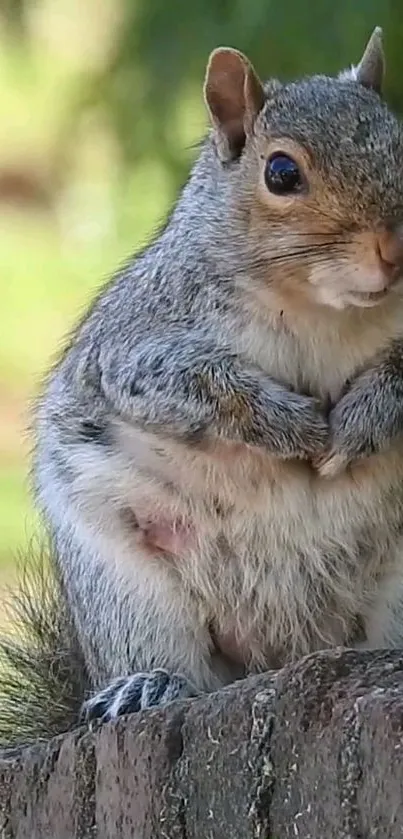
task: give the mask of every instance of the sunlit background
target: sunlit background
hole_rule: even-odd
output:
[[[102,281],[133,251],[145,243],[173,201],[195,154],[195,144],[206,128],[201,92],[204,68],[210,50],[219,45],[232,45],[246,52],[264,78],[274,74],[284,79],[312,72],[335,72],[357,60],[374,25],[384,26],[388,66],[386,94],[390,103],[403,113],[403,0],[282,0],[282,4],[261,0],[3,0],[0,4],[0,484],[0,585],[11,579],[16,555],[23,548],[36,527],[28,492],[29,447],[28,408],[42,376],[64,336]]]

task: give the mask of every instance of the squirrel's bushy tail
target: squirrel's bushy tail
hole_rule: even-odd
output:
[[[1,750],[19,747],[57,735],[77,725],[81,705],[89,689],[89,682],[83,657],[67,606],[62,584],[52,552],[42,550],[35,553],[31,550],[19,565],[17,586],[7,599],[6,611],[10,621],[10,630],[0,636],[0,746]]]

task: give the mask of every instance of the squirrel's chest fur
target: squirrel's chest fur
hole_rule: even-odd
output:
[[[318,397],[326,402],[336,402],[347,381],[374,358],[377,352],[387,345],[391,339],[403,335],[403,304],[397,296],[383,308],[364,309],[357,312],[335,312],[324,309],[320,312],[310,308],[283,309],[280,298],[273,307],[269,330],[267,326],[267,316],[264,309],[256,310],[252,306],[250,322],[238,332],[237,349],[251,358],[269,375],[299,392]]]

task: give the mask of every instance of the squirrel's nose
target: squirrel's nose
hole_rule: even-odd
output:
[[[378,233],[377,238],[378,254],[382,269],[387,280],[387,284],[391,283],[402,273],[403,265],[403,230],[385,230]]]

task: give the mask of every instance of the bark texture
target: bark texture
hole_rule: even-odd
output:
[[[293,667],[247,680],[215,694],[171,705],[164,710],[144,712],[88,731],[81,729],[0,761],[0,834],[3,839],[299,839],[402,839],[403,828],[403,652],[360,653],[338,650],[309,656]]]

